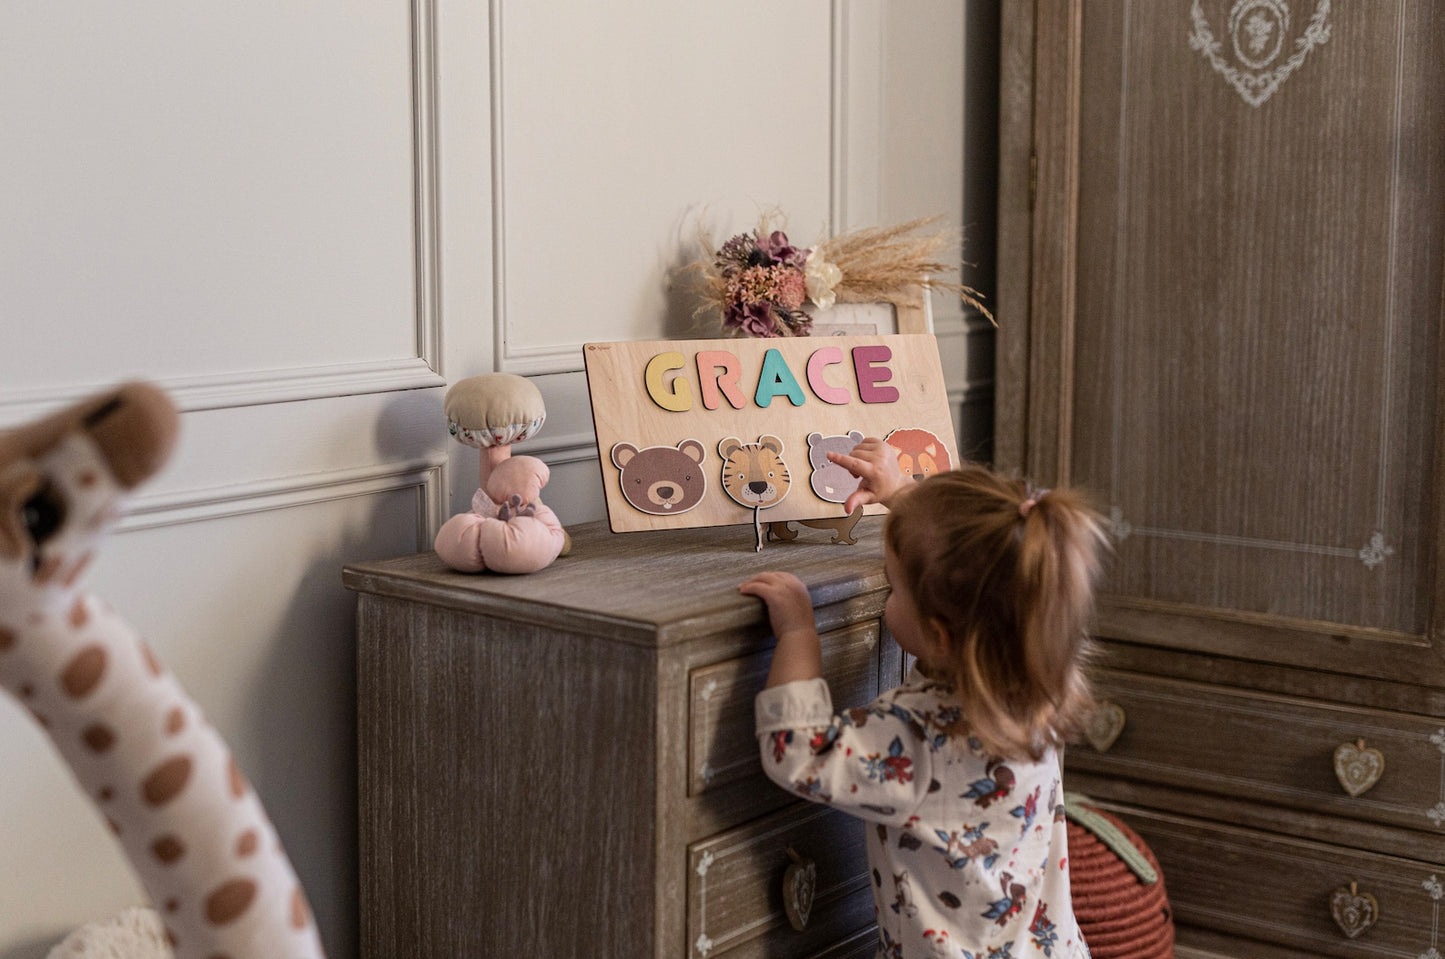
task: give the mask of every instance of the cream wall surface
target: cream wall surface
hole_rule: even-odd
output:
[[[448,439],[440,409],[446,384],[494,368],[533,376],[548,400],[549,423],[525,448],[554,467],[545,498],[567,524],[600,518],[603,510],[580,343],[705,334],[674,272],[694,255],[700,226],[718,243],[776,205],[802,244],[848,228],[939,212],[975,231],[992,211],[969,211],[966,80],[982,4],[916,0],[903,13],[879,0],[709,4],[535,0],[254,1],[248,4],[33,2],[0,8],[0,429],[122,378],[146,377],[170,389],[184,413],[177,457],[139,499],[97,564],[91,585],[135,624],[203,706],[259,789],[298,868],[332,957],[357,956],[352,597],[339,586],[343,564],[428,548],[437,524],[466,505],[477,482],[474,455]],[[6,700],[0,713],[0,959],[39,959],[67,930],[140,901],[141,893],[97,813],[82,799],[28,715]],[[987,323],[940,299],[933,308],[959,419],[991,386],[969,353]]]

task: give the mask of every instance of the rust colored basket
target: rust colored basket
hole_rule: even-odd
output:
[[[1162,873],[1155,857],[1144,841],[1117,817],[1088,804],[1082,797],[1066,796],[1067,829],[1073,909],[1082,934],[1094,959],[1173,959],[1174,927]],[[1153,882],[1147,881],[1152,870]]]

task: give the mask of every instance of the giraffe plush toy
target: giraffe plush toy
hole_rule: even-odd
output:
[[[83,789],[108,821],[151,898],[177,959],[322,959],[322,945],[301,887],[262,804],[235,764],[227,745],[171,673],[167,672],[135,631],[108,606],[79,588],[98,542],[120,514],[125,496],[167,461],[179,420],[166,394],[147,384],[130,384],[0,435],[0,685],[23,704],[44,728]]]

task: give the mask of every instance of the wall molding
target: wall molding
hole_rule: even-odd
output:
[[[848,116],[848,57],[850,0],[831,0],[830,13],[831,74],[829,168],[829,234],[837,236],[848,221],[848,172],[846,164],[849,127]]]
[[[417,521],[418,549],[429,549],[436,531],[445,520],[447,507],[445,494],[447,462],[443,456],[393,463],[326,471],[213,487],[145,494],[134,497],[116,529],[123,532],[174,526],[304,506],[416,487],[419,492]]]
[[[596,460],[598,456],[595,433],[589,431],[567,434],[551,439],[536,438],[528,441],[526,452],[541,459],[551,467],[585,461]]]
[[[167,391],[182,411],[211,410],[350,395],[441,387],[447,384],[440,372],[443,330],[440,303],[440,257],[438,172],[437,80],[435,0],[412,0],[411,9],[414,291],[414,356],[401,358],[330,365],[220,373],[197,377],[153,378],[153,382]],[[10,425],[109,388],[115,380],[48,389],[0,389],[0,427]]]
[[[503,0],[489,0],[490,138],[492,221],[492,310],[494,321],[494,365],[497,370],[526,376],[583,372],[583,341],[549,346],[527,346],[514,342],[506,292],[506,198],[505,75],[503,29]],[[848,31],[850,0],[830,0],[830,62],[829,229],[836,234],[845,222],[848,157],[847,141]]]
[[[166,391],[182,412],[257,406],[284,402],[445,386],[445,381],[420,357],[371,362],[188,377],[159,378],[151,381]],[[115,386],[115,381],[52,388],[0,391],[0,427],[16,424]]]
[[[440,293],[441,273],[438,158],[439,154],[437,111],[438,67],[436,52],[436,0],[412,0],[412,83],[414,191],[415,298],[416,355],[436,376],[436,386],[445,385],[445,378],[441,375],[443,330]]]
[[[522,375],[538,375],[581,372],[584,368],[583,343],[527,347],[514,342],[506,292],[507,264],[506,199],[505,87],[503,27],[503,0],[489,0],[490,138],[492,221],[492,308],[494,327],[494,365],[497,370]]]

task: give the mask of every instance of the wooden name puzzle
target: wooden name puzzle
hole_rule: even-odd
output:
[[[745,524],[846,520],[843,504],[858,484],[846,470],[827,461],[827,451],[847,452],[864,436],[883,437],[900,449],[900,464],[919,477],[958,463],[954,433],[936,341],[930,334],[588,343],[583,351],[610,526],[614,532]],[[871,505],[864,512],[882,512],[884,507]]]

